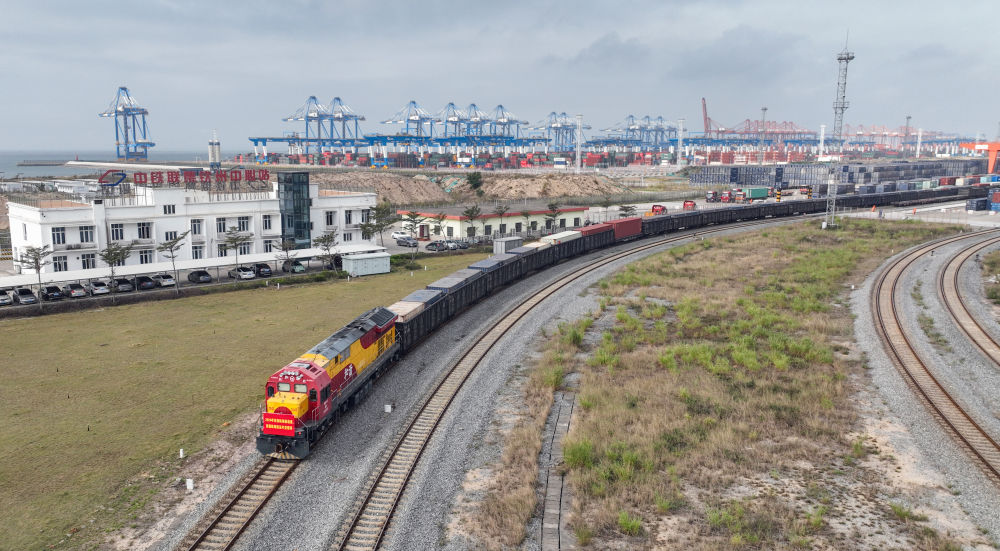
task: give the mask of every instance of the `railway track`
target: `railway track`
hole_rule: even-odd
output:
[[[211,522],[190,545],[184,545],[179,549],[187,549],[191,551],[224,551],[230,549],[238,538],[258,513],[297,466],[299,461],[268,458],[261,463],[238,492],[229,500]]]
[[[369,479],[363,498],[358,502],[350,522],[341,527],[339,549],[375,549],[381,541],[407,481],[434,429],[464,381],[497,340],[539,302],[591,269],[648,249],[706,234],[772,223],[777,220],[766,220],[725,225],[691,234],[672,236],[599,259],[572,276],[560,280],[522,304],[478,340],[474,346],[440,380],[434,391],[416,412],[409,417],[404,430],[393,448],[383,456],[381,471]],[[299,461],[268,458],[259,462],[223,502],[222,506],[210,512],[199,526],[208,526],[194,530],[175,549],[179,551],[211,550],[222,551],[230,549],[257,514],[292,472]],[[790,222],[815,217],[809,215],[795,219],[782,219]]]
[[[896,260],[881,273],[873,286],[872,295],[873,310],[876,329],[890,357],[907,382],[923,400],[933,414],[962,444],[994,482],[1000,483],[1000,446],[961,406],[948,392],[918,355],[911,340],[903,329],[895,300],[903,274],[917,259],[937,248],[967,239],[969,234],[935,241],[918,248]],[[951,275],[951,285],[956,282],[959,263],[951,272],[947,267],[944,272]],[[947,280],[948,276],[942,275],[939,280]]]
[[[691,234],[674,236],[602,258],[575,272],[558,280],[530,297],[506,315],[484,334],[478,337],[473,345],[445,374],[426,400],[409,419],[393,447],[383,457],[381,464],[369,479],[360,499],[355,502],[354,509],[338,532],[333,549],[340,551],[376,550],[384,540],[392,517],[415,468],[438,424],[466,380],[490,350],[512,327],[545,299],[592,270],[636,253],[671,243],[690,239],[694,236],[765,224],[774,221],[756,221],[705,230]]]
[[[947,309],[959,328],[982,353],[993,362],[995,366],[1000,367],[1000,344],[979,322],[971,313],[964,299],[959,291],[959,275],[961,268],[973,255],[977,255],[984,249],[1000,242],[1000,237],[995,237],[965,249],[951,259],[939,273],[938,282],[938,290]]]

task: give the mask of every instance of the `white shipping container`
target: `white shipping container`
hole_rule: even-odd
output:
[[[521,247],[523,243],[523,237],[508,237],[494,240],[493,245],[494,245],[493,252],[495,254],[501,254],[506,253],[512,249]]]
[[[522,246],[535,248],[539,250],[547,249],[547,248],[551,247],[551,243],[540,241],[535,242],[527,243]]]
[[[390,269],[390,255],[385,252],[346,255],[342,257],[343,270],[354,276],[359,276],[383,273],[389,273]]]
[[[398,321],[406,323],[424,310],[425,304],[421,302],[403,301],[399,301],[387,307],[387,309],[398,315]]]
[[[554,245],[572,241],[581,237],[583,235],[578,231],[568,231],[554,234],[548,236],[542,237],[541,241]]]

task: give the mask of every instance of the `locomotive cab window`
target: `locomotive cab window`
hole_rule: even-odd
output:
[[[273,397],[275,393],[274,387],[269,385],[268,387],[267,385],[267,396],[269,397]]]
[[[291,390],[290,383],[285,383],[279,382],[278,385],[278,391],[281,392],[288,392]]]
[[[317,395],[316,390],[314,389],[310,389],[309,392],[309,401],[314,402],[316,401]]]
[[[295,387],[295,392],[298,393],[306,393],[307,391],[307,385],[303,384],[296,384]]]
[[[328,399],[330,394],[330,386],[328,385],[322,389],[321,394],[321,401],[325,403]]]

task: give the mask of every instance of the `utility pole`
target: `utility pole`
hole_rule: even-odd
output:
[[[576,148],[575,171],[577,174],[581,173],[581,161],[582,139],[582,114],[576,114],[576,120],[577,124],[576,131]]]
[[[905,115],[906,122],[904,130],[904,135],[902,141],[900,145],[900,151],[903,151],[904,145],[910,134],[910,127],[911,115]],[[905,158],[905,152],[904,155]]]
[[[684,165],[683,154],[683,139],[684,125],[685,119],[682,118],[678,120],[677,148],[677,166],[680,167]]]
[[[766,112],[768,108],[765,106],[761,108],[762,114],[759,132],[759,142],[758,146],[759,152],[759,162],[762,166],[764,163],[764,140],[766,120]]]

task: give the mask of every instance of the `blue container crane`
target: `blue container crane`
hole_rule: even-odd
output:
[[[98,115],[101,117],[115,118],[115,139],[117,159],[126,161],[137,160],[143,161],[148,160],[148,149],[156,144],[149,139],[146,118],[148,110],[142,107],[131,97],[127,87],[121,86],[107,109]]]

